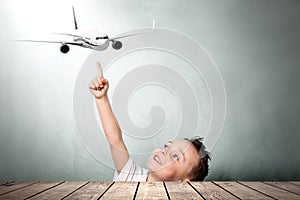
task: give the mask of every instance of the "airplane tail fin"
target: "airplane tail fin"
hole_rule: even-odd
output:
[[[75,26],[75,30],[79,29],[78,28],[75,14],[74,6],[72,6],[73,14],[74,22]]]

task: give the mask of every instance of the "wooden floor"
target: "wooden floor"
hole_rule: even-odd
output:
[[[130,182],[124,183],[126,182],[0,182],[0,199],[85,199],[116,199],[120,200],[127,199],[223,199],[296,199],[300,200],[300,181],[291,181],[287,182],[162,182],[148,183],[144,182],[138,183]]]

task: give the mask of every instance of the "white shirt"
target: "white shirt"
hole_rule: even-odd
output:
[[[136,164],[130,157],[122,170],[118,175],[117,171],[115,171],[115,173],[113,181],[121,181],[142,182],[147,180],[148,174],[148,170],[144,168],[143,168],[137,164]]]

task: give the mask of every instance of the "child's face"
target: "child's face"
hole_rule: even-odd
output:
[[[192,170],[194,166],[198,165],[199,161],[198,151],[196,149],[190,142],[186,140],[180,139],[181,140],[176,140],[172,142],[167,143],[164,148],[158,148],[154,150],[149,158],[147,163],[147,167],[153,177],[154,177],[158,180],[175,181],[183,180],[182,181],[189,179],[188,174]]]

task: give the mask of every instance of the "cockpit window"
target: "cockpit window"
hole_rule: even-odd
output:
[[[108,36],[103,36],[105,37],[96,37],[96,40],[103,39],[108,39]]]

